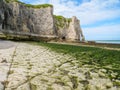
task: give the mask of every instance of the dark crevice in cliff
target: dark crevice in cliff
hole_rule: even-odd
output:
[[[4,19],[2,25],[2,29],[6,29],[4,28],[7,27],[7,22],[8,16],[6,10],[4,13]]]

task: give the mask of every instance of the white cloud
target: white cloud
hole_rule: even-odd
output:
[[[54,14],[58,15],[62,15],[66,17],[68,17],[77,16],[80,20],[82,25],[92,24],[97,22],[105,20],[112,19],[120,17],[120,0],[81,0],[81,2],[80,2],[76,0],[36,0],[34,1],[30,0],[32,4],[36,4],[49,3],[54,5]],[[27,0],[23,0],[21,1],[25,1]],[[119,5],[119,9],[118,7]]]
[[[120,16],[120,10],[118,9],[106,9],[107,6],[108,8],[107,3],[105,4],[99,4],[102,2],[97,3],[99,2],[95,2],[100,0],[98,0],[94,1],[94,0],[90,2],[82,3],[81,5],[77,6],[70,5],[65,7],[65,12],[64,10],[63,8],[63,10],[64,12],[62,12],[57,11],[58,14],[63,14],[63,15],[71,17],[71,16],[75,15],[81,20],[81,24],[89,24],[104,20],[118,17]],[[110,7],[112,7],[111,4]],[[68,10],[66,10],[67,9],[68,7]]]

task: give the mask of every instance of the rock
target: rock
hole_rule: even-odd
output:
[[[88,79],[92,79],[92,78],[89,71],[87,72],[85,72],[85,78]]]
[[[97,89],[96,88],[94,85],[89,85],[85,88],[88,90],[99,90]]]
[[[54,84],[50,87],[54,90],[64,90],[62,86],[57,84]]]
[[[117,78],[115,77],[119,74],[117,73],[112,72],[111,75],[112,78]]]
[[[102,86],[104,85],[97,84],[96,86],[96,90],[106,90],[106,87]]]
[[[96,88],[95,90],[109,90],[110,89],[111,90],[112,87],[114,87],[110,79],[104,78],[98,77],[100,78],[94,78],[91,80],[89,80],[89,84],[91,88]],[[90,89],[92,90],[94,89]]]
[[[71,79],[67,76],[64,76],[60,79],[64,82],[69,82],[70,80]]]
[[[39,40],[49,40],[59,38],[59,39],[63,39],[73,41],[85,40],[81,38],[83,38],[84,37],[82,31],[80,27],[80,25],[79,21],[75,16],[70,19],[68,19],[63,17],[55,16],[54,18],[53,11],[53,6],[51,5],[45,5],[47,6],[41,5],[36,6],[34,5],[29,5],[29,6],[25,4],[19,3],[21,2],[16,2],[16,0],[12,1],[1,0],[0,3],[0,31],[1,35],[0,36],[6,36],[6,39],[22,39]]]
[[[89,81],[85,80],[80,80],[82,81],[78,81],[82,84],[85,85],[89,84]]]
[[[37,85],[35,85],[31,83],[30,82],[31,88],[33,90],[37,90]]]
[[[73,89],[76,89],[78,86],[78,77],[74,76],[70,76],[72,77],[70,78],[73,85]]]
[[[79,82],[78,87],[75,90],[86,90],[84,89],[84,85],[81,84]],[[74,89],[73,89],[74,90]]]
[[[7,63],[7,60],[4,58],[3,57],[1,63]]]
[[[99,74],[97,73],[90,72],[91,77],[94,78],[99,78]]]
[[[105,73],[108,71],[105,69],[102,69],[98,70],[102,72]]]
[[[99,71],[98,73],[100,77],[106,77],[106,76],[103,72]]]
[[[68,86],[63,86],[56,84],[54,84],[50,87],[46,89],[49,90],[70,90],[72,89]]]
[[[67,82],[66,84],[70,87],[72,88],[73,86],[72,82]]]
[[[17,90],[31,90],[30,87],[29,83],[25,83],[27,84],[22,85],[17,88]],[[32,90],[37,90],[32,88],[34,87],[31,86]]]
[[[57,29],[58,37],[62,39],[63,40],[73,41],[77,41],[81,40],[84,41],[84,37],[80,26],[80,21],[74,16],[71,18],[70,19],[62,17],[63,16],[56,16],[54,17],[55,19],[55,28]]]
[[[73,16],[68,29],[67,30],[67,35],[66,35],[68,39],[73,40],[73,41],[76,40],[80,40],[84,41],[84,37],[80,26],[80,21],[74,16]]]
[[[72,89],[68,86],[63,86],[63,90],[70,90]]]
[[[106,82],[106,87],[109,88],[110,88],[114,85],[110,82],[108,82],[107,84]]]
[[[120,86],[120,80],[115,80],[114,83],[115,86]]]

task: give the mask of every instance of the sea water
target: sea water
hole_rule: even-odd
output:
[[[120,44],[120,40],[96,40],[97,43],[107,43],[116,44]]]

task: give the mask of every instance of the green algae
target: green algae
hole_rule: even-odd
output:
[[[68,27],[70,22],[71,22],[71,18],[66,18],[62,16],[60,16],[54,15],[54,18],[56,21],[55,25],[57,29],[58,28]]]

